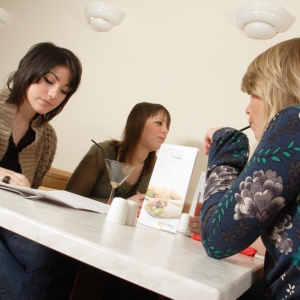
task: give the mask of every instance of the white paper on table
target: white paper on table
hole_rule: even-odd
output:
[[[106,204],[69,192],[62,190],[47,191],[29,188],[4,183],[0,182],[0,188],[9,191],[17,193],[27,199],[39,200],[51,203],[58,205],[61,205],[76,209],[86,210],[95,212],[103,214],[107,214],[108,210],[109,210],[110,206]]]
[[[147,194],[142,207],[138,221],[141,224],[175,233],[176,231],[185,200],[198,150],[197,148],[183,146],[177,145],[163,144],[159,151],[156,162],[148,187]],[[155,209],[161,205],[162,208]]]

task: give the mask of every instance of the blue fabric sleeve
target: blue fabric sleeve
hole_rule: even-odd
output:
[[[201,232],[203,244],[208,255],[218,259],[228,257],[241,251],[252,244],[259,236],[267,233],[272,243],[272,230],[280,228],[280,224],[272,227],[274,221],[281,223],[279,216],[291,202],[295,203],[300,184],[300,135],[295,133],[300,130],[299,107],[295,106],[283,110],[270,122],[252,156],[248,162],[248,138],[244,133],[230,128],[225,128],[215,131],[209,153],[207,174],[203,205],[201,213]]]

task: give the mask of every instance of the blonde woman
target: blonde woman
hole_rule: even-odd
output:
[[[208,255],[218,260],[235,254],[249,246],[260,236],[266,248],[264,272],[264,287],[262,292],[255,290],[248,299],[300,299],[300,206],[299,200],[300,176],[300,38],[295,38],[275,45],[257,57],[249,66],[243,78],[241,86],[242,90],[250,95],[250,102],[246,109],[247,119],[259,143],[248,161],[248,139],[244,133],[231,128],[214,128],[209,130],[205,137],[205,152],[208,156],[208,164],[205,193],[201,216],[201,233],[204,246]]]

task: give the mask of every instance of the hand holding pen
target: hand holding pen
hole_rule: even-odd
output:
[[[216,127],[208,130],[204,138],[204,151],[205,155],[207,155],[209,151],[210,146],[212,141],[212,137],[215,132],[216,131],[224,127]],[[249,125],[245,127],[239,130],[239,131],[243,131],[250,128],[251,126]]]

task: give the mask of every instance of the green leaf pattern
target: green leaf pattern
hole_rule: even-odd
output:
[[[282,146],[277,147],[274,149],[270,148],[266,149],[260,149],[257,154],[252,156],[252,161],[249,161],[244,169],[245,174],[247,171],[247,166],[248,168],[251,164],[260,164],[267,165],[270,161],[278,163],[281,163],[283,158],[284,159],[288,157],[292,157],[292,153],[293,151],[298,152],[300,152],[300,146],[294,146],[295,142],[295,140],[291,140],[293,141],[290,141],[287,147],[285,148]]]

